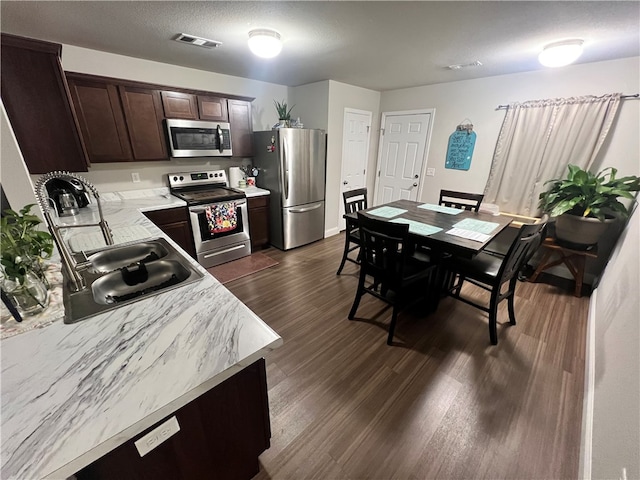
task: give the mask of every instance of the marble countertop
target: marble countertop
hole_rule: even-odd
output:
[[[0,346],[1,354],[2,461],[0,478],[65,478],[127,441],[282,344],[281,337],[194,261],[191,262],[206,275],[201,280],[70,325],[58,321],[42,329],[34,330],[3,340]],[[112,230],[140,224],[154,236],[167,236],[139,212],[186,205],[182,201],[170,195],[167,188],[141,192],[104,195],[103,212]],[[91,205],[66,222],[79,223],[98,218],[96,205]],[[89,229],[72,229],[73,235]]]
[[[268,190],[253,186],[249,186],[251,187],[239,188],[237,189],[240,190],[244,191],[246,195],[248,198],[260,196],[265,196],[270,195],[270,191]]]

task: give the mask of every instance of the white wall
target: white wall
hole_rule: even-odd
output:
[[[36,203],[35,195],[33,189],[33,185],[31,181],[12,129],[5,111],[4,105],[0,103],[0,125],[1,129],[0,146],[0,157],[2,160],[0,166],[0,182],[10,204],[13,210],[18,211],[26,205]],[[42,220],[42,214],[39,207],[34,207],[31,212],[36,213]]]
[[[591,297],[589,335],[586,370],[588,379],[585,394],[584,427],[583,436],[586,443],[582,467],[585,474],[595,479],[640,478],[640,376],[640,323],[639,319],[640,301],[638,290],[640,283],[640,260],[638,255],[640,240],[640,214],[637,208],[626,230],[622,234],[598,287]],[[626,468],[626,478],[622,473],[622,468]]]
[[[328,113],[329,91],[329,80],[315,83],[289,88],[289,105],[293,105],[292,115],[292,119],[300,118],[303,123],[305,128],[328,130]]]
[[[375,161],[379,136],[380,112],[380,92],[353,86],[330,80],[329,90],[328,121],[327,172],[325,231],[327,236],[338,233],[338,223],[339,207],[342,200],[340,187],[342,163],[343,121],[345,108],[350,108],[372,112],[371,138],[370,138],[367,186],[370,192],[369,199],[373,194],[373,171],[375,167]]]
[[[504,110],[496,110],[498,105],[537,99],[611,93],[636,94],[640,87],[640,57],[578,65],[568,67],[412,88],[383,92],[381,98],[381,112],[426,108],[435,108],[436,112],[427,166],[436,168],[436,177],[425,177],[422,201],[437,202],[439,190],[443,188],[482,193],[487,180],[496,142],[505,114]],[[610,134],[610,140],[604,149],[600,165],[617,167],[624,174],[640,175],[640,100],[622,100],[617,124]],[[448,138],[455,128],[467,118],[473,123],[477,138],[470,170],[466,171],[444,169]]]

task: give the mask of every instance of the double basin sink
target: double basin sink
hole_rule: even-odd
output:
[[[112,246],[95,251],[75,254],[76,260],[84,266],[80,273],[88,287],[78,292],[73,292],[68,288],[63,288],[63,297],[65,308],[65,323],[74,323],[90,317],[140,300],[199,280],[204,275],[187,259],[163,238],[156,238],[138,242]]]

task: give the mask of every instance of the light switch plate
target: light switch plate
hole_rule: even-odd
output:
[[[132,178],[132,182],[134,183],[138,183],[140,182],[140,178],[139,173],[135,172],[131,173]]]
[[[145,455],[166,440],[179,431],[181,430],[175,416],[174,416],[150,432],[139,439],[134,443],[141,457]]]
[[[435,176],[435,168],[427,168],[426,175],[429,176]]]

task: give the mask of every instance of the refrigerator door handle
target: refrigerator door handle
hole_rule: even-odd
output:
[[[318,203],[314,205],[309,207],[299,208],[290,208],[287,210],[291,213],[302,213],[318,209],[322,206],[322,203]]]
[[[286,146],[286,142],[282,142],[282,161],[284,176],[284,191],[285,199],[289,199],[289,171],[287,163]]]

